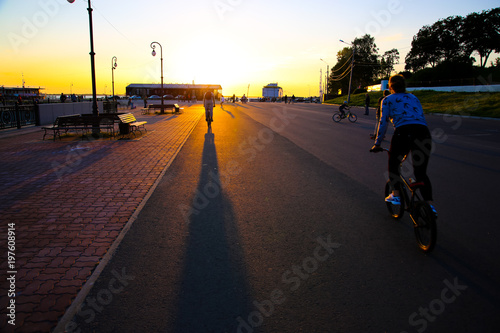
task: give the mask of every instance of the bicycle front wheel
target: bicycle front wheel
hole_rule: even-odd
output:
[[[403,195],[400,195],[400,199],[401,203],[400,205],[395,205],[391,203],[387,202],[386,203],[387,208],[389,212],[394,219],[399,219],[403,217],[405,204]],[[389,196],[392,192],[394,189],[389,180],[386,184],[385,189],[385,197]]]
[[[432,211],[429,205],[424,201],[419,201],[415,203],[412,214],[412,219],[414,223],[414,230],[417,243],[419,247],[424,253],[428,253],[432,251],[435,245],[436,241],[437,233],[436,216]]]
[[[332,119],[333,121],[338,123],[339,121],[340,123],[341,117],[339,113],[335,113],[332,117]]]
[[[350,113],[348,116],[348,120],[353,123],[357,121],[357,116],[354,114]]]

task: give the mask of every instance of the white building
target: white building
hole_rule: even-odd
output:
[[[283,96],[283,89],[277,85],[279,84],[277,83],[271,83],[263,87],[262,92],[263,97],[266,98],[282,98]]]

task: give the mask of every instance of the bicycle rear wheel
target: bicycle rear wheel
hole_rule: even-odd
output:
[[[405,204],[403,195],[400,195],[400,199],[401,203],[400,205],[395,205],[391,203],[387,202],[386,203],[387,208],[389,212],[394,219],[399,219],[403,217]],[[386,184],[385,189],[385,197],[389,196],[392,192],[394,188],[393,187],[390,182],[389,180]]]
[[[355,114],[349,113],[348,117],[347,117],[349,121],[353,123],[356,122],[357,118],[357,116]]]
[[[424,201],[419,201],[415,203],[413,208],[412,217],[414,224],[414,230],[417,243],[419,247],[423,252],[428,253],[432,251],[435,245],[436,241],[437,233],[436,216],[432,211],[429,205]]]
[[[341,118],[340,114],[339,113],[335,113],[332,117],[332,120],[335,122],[340,122]]]

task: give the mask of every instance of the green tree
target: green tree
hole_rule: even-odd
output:
[[[477,52],[480,57],[480,65],[483,69],[486,65],[489,57],[493,51],[500,52],[500,7],[478,13],[473,13],[468,15],[463,22],[463,35],[464,41],[467,45],[467,48],[470,53]]]
[[[411,50],[407,55],[405,59],[405,69],[416,72],[429,66],[433,68],[440,64],[447,63],[451,63],[462,64],[471,66],[474,60],[472,56],[475,51],[480,55],[480,66],[485,67],[489,57],[493,51],[500,52],[500,8],[495,8],[490,10],[479,13],[471,13],[465,17],[457,16],[451,16],[445,19],[441,19],[430,26],[428,25],[421,28],[417,34],[413,37]]]
[[[341,90],[343,94],[347,93],[349,85],[349,76],[351,68],[352,52],[352,48],[345,47],[337,53],[337,63],[333,67],[329,76],[328,85],[328,92],[331,93],[336,94],[338,90]]]
[[[405,69],[411,71],[417,71],[428,66],[435,67],[439,60],[440,56],[436,46],[439,43],[437,35],[435,31],[436,27],[426,25],[419,30],[417,34],[413,38],[410,50],[406,56],[405,61]]]
[[[354,40],[351,47],[346,47],[337,53],[337,63],[332,69],[329,78],[329,92],[336,93],[340,88],[345,95],[349,89],[350,74],[353,69],[351,91],[353,91],[359,86],[365,87],[373,82],[377,77],[380,72],[381,64],[379,60],[378,49],[375,43],[375,38],[367,34],[362,37]],[[385,56],[386,65],[392,68],[396,60],[395,55],[398,50],[392,50]],[[354,68],[351,68],[353,52],[354,49]]]
[[[422,27],[412,41],[412,47],[405,59],[406,64],[405,69],[416,71],[430,66],[434,68],[439,64],[445,62],[468,62],[471,53],[470,49],[465,42],[463,34],[463,25],[464,19],[459,16],[451,16],[447,18],[439,20],[432,25]]]
[[[394,69],[394,65],[399,63],[400,55],[398,50],[397,49],[393,49],[385,52],[380,61],[380,78],[386,78],[390,77],[392,72]]]
[[[378,51],[379,50],[376,45],[374,37],[370,36],[369,34],[365,34],[363,37],[355,39],[353,43],[355,50],[353,80],[353,87],[362,86],[366,86],[372,83],[376,78],[379,72],[380,66]]]

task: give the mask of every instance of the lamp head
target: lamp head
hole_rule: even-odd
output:
[[[75,0],[66,0],[70,3],[74,3]]]
[[[153,48],[152,55],[155,56],[156,56],[156,52]]]

